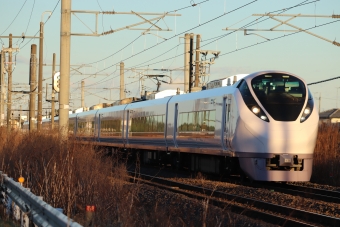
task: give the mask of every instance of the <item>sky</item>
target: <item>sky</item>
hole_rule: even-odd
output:
[[[166,75],[162,80],[169,82],[171,76],[173,84],[162,83],[160,89],[183,89],[183,81],[184,51],[183,38],[186,33],[201,34],[201,50],[220,51],[220,55],[209,68],[210,75],[203,78],[205,82],[238,74],[249,73],[264,70],[280,70],[292,73],[301,77],[308,83],[339,77],[340,48],[327,41],[303,32],[288,32],[295,29],[283,24],[277,28],[283,32],[271,32],[249,31],[244,35],[244,31],[222,30],[226,28],[270,29],[281,23],[267,17],[251,16],[255,14],[275,13],[279,14],[308,15],[312,17],[297,17],[287,22],[329,40],[340,42],[340,19],[316,16],[321,15],[325,16],[340,15],[340,0],[288,0],[284,1],[274,0],[241,0],[237,1],[227,0],[128,0],[124,1],[108,0],[72,0],[71,10],[95,11],[128,12],[133,14],[99,14],[96,23],[96,14],[84,13],[74,13],[71,18],[71,33],[86,34],[82,36],[71,36],[71,68],[78,68],[70,71],[70,109],[78,109],[81,105],[81,80],[85,80],[85,105],[89,107],[99,103],[111,103],[119,99],[119,64],[122,60],[125,65],[125,88],[127,97],[139,97],[142,81],[146,91],[156,91],[156,80],[140,77],[144,74],[152,75],[160,73]],[[12,36],[39,36],[40,21],[44,22],[44,52],[43,61],[47,66],[43,67],[44,87],[51,82],[52,70],[51,66],[53,53],[55,53],[58,65],[60,57],[60,22],[61,0],[0,0],[0,36],[8,36],[11,32]],[[39,46],[39,39],[13,39],[13,47],[17,47],[21,50],[14,54],[13,90],[28,90],[30,49],[32,44]],[[309,86],[315,100],[316,107],[320,106],[321,111],[333,108],[340,107],[340,78],[330,81]],[[160,20],[154,20],[155,25],[167,31],[152,31],[143,35],[144,31],[153,25],[148,23],[138,26],[139,30],[123,29],[112,34],[96,36],[88,36],[95,33],[100,34],[107,31],[126,27],[144,21],[134,13],[160,13],[169,15]],[[28,95],[13,95],[13,109],[18,108],[27,109]],[[0,44],[4,48],[8,47],[8,38],[0,38]],[[171,74],[153,70],[154,69],[167,69],[172,70]],[[292,17],[278,16],[274,18],[285,21]],[[141,15],[148,20],[157,17],[152,15]],[[42,106],[47,109],[51,105],[46,102]],[[52,90],[49,84],[48,100]],[[179,14],[172,17],[168,14]],[[141,69],[133,72],[133,68]],[[208,55],[207,60],[214,56]]]

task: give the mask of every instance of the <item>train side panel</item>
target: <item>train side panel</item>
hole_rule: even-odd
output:
[[[188,94],[184,96],[175,97],[169,102],[168,111],[169,120],[168,118],[167,142],[171,150],[182,152],[187,152],[218,155],[228,155],[226,151],[226,141],[224,140],[225,122],[224,122],[226,111],[225,112],[227,95],[235,89],[231,87],[224,87],[217,89]]]
[[[154,150],[167,150],[167,147],[165,139],[165,133],[166,129],[165,126],[167,114],[166,112],[167,108],[167,104],[171,96],[166,98],[158,99],[148,101],[132,103],[127,105],[124,112],[124,124],[125,130],[124,137],[126,141],[126,147],[137,148],[149,149]]]
[[[90,110],[92,111],[78,113],[76,123],[77,121],[76,130],[76,134],[78,138],[89,140],[96,140],[98,136],[98,126],[99,128],[98,122],[98,118],[97,114],[98,110]]]
[[[98,128],[99,132],[99,134],[98,141],[101,142],[117,144],[118,145],[123,146],[124,142],[123,138],[124,120],[124,110],[126,107],[126,105],[119,105],[121,106],[117,106],[106,108],[101,109],[97,112],[99,124]]]

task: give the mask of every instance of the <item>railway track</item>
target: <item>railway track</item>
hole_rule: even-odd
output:
[[[231,194],[207,188],[190,185],[169,180],[153,176],[143,174],[139,174],[139,178],[135,178],[133,172],[128,172],[131,176],[131,180],[137,181],[172,192],[181,194],[191,198],[202,200],[209,200],[209,203],[223,209],[228,208],[231,212],[235,213],[276,225],[283,226],[340,226],[340,219],[333,217],[306,211],[294,208],[278,205],[233,194]]]
[[[263,188],[274,191],[291,195],[296,196],[313,199],[326,202],[339,203],[340,205],[340,192],[314,188],[308,187],[289,184],[276,183],[272,182],[260,182],[262,183],[243,184],[241,185],[257,188]]]

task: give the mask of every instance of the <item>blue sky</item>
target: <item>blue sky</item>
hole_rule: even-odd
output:
[[[144,73],[151,74],[160,73],[150,69],[173,69],[183,67],[183,37],[185,33],[202,34],[201,49],[221,51],[221,55],[210,68],[210,75],[206,81],[225,77],[240,73],[249,73],[262,70],[275,69],[290,72],[302,77],[309,83],[339,76],[340,48],[318,38],[302,32],[292,35],[288,32],[251,32],[256,34],[244,36],[242,31],[234,32],[221,30],[226,27],[239,28],[259,19],[258,22],[247,28],[260,29],[268,29],[278,25],[278,21],[251,16],[256,13],[261,14],[271,12],[290,14],[327,15],[340,14],[340,0],[323,0],[317,1],[309,0],[260,0],[256,1],[246,0],[233,1],[229,0],[190,1],[184,0],[129,0],[125,1],[105,0],[72,0],[72,10],[114,11],[119,12],[146,12],[163,13],[168,12],[182,14],[175,17],[170,16],[157,22],[157,26],[173,30],[143,35],[141,30],[123,30],[113,34],[98,37],[80,36],[71,36],[71,65],[89,64],[78,71],[88,75],[79,75],[71,70],[71,95],[70,106],[74,109],[80,107],[80,81],[84,78],[86,89],[85,105],[89,106],[102,102],[110,103],[119,98],[119,62],[124,61],[126,68],[137,67],[147,69]],[[44,63],[52,64],[52,54],[56,52],[58,64],[60,55],[60,13],[61,3],[56,0],[0,0],[1,11],[0,36],[6,36],[11,32],[15,37],[25,32],[26,36],[34,36],[38,31],[43,12],[55,10],[45,26]],[[294,18],[290,23],[304,29],[330,40],[340,42],[340,23],[335,18]],[[16,56],[16,64],[13,76],[13,83],[28,83],[30,50],[31,43],[39,45],[38,39],[28,40],[14,39],[13,44],[21,49]],[[337,102],[340,108],[340,79],[332,81],[310,86],[311,91],[317,100],[321,93],[321,110],[336,108]],[[104,15],[100,14],[98,18],[98,33],[130,25],[142,21],[139,17],[132,15]],[[72,33],[91,33],[95,28],[95,16],[91,14],[78,14],[72,17]],[[138,96],[140,92],[138,74],[127,70],[125,77],[127,96]],[[16,105],[21,105],[25,110],[28,99],[27,95],[18,95],[16,99]],[[183,81],[183,71],[173,71],[172,76],[173,81],[179,83]],[[147,90],[156,90],[155,80],[148,79],[143,82]],[[51,66],[44,66],[44,71],[45,82],[51,83]],[[175,89],[179,86],[183,90],[183,85],[179,84],[170,85],[163,83],[161,89]],[[7,48],[9,39],[2,37],[0,44]],[[280,30],[293,30],[286,25],[281,25]],[[47,21],[48,13],[44,13],[43,21]],[[149,28],[151,24],[145,24],[139,28]],[[286,21],[290,17],[276,17]],[[272,41],[267,41],[258,35],[265,37]],[[305,4],[290,9],[300,3]],[[149,20],[153,16],[143,16]],[[44,107],[51,105],[46,103]]]

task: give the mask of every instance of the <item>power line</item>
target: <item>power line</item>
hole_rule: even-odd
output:
[[[0,35],[1,35],[7,31],[8,29],[13,23],[16,19],[17,17],[20,13],[27,1],[28,0],[25,0],[25,1],[21,7],[19,11],[16,15],[12,21],[8,26]],[[0,39],[3,44],[4,46],[4,44],[1,38]]]
[[[117,51],[110,55],[101,59],[102,60],[95,61],[87,64],[94,64],[105,60],[117,54],[128,47],[129,46],[139,39],[144,34],[140,34],[139,36],[129,43]],[[166,14],[170,14],[168,13],[174,12],[181,11],[181,10],[196,6],[204,3],[209,1],[211,0],[206,0],[195,4],[189,5],[189,6],[174,10],[164,13]],[[160,17],[154,24],[156,25],[161,19]],[[154,26],[155,25],[151,25],[149,28],[149,29]],[[148,30],[147,28],[146,30]]]
[[[226,13],[224,13],[207,21],[203,23],[186,30],[167,39],[148,48],[135,54],[128,57],[121,61],[125,61],[129,59],[147,51],[157,46],[174,38],[178,36],[186,33],[196,28],[200,27],[229,14],[256,2],[259,0],[254,0],[250,2],[232,10]],[[116,63],[111,65],[97,72],[98,73],[108,69],[119,63],[119,62]],[[110,55],[109,57],[113,56],[114,55]],[[195,7],[197,5],[196,3]],[[126,47],[125,45],[124,49]]]
[[[202,25],[204,25],[223,16],[242,8],[246,6],[255,2],[257,1],[253,1],[253,2],[248,3],[240,7],[223,14],[208,21],[183,32],[173,36],[166,40],[158,44],[152,46],[147,49],[144,50],[123,60],[127,60],[148,50],[171,39],[187,32],[201,26]],[[291,7],[271,12],[272,13],[280,11],[283,11],[280,13],[282,13],[291,9],[297,7],[315,2],[320,0],[316,0],[312,2],[307,2],[310,0],[306,0],[304,1]],[[158,56],[157,56],[152,59],[134,66],[132,67],[137,67],[156,58],[169,52],[177,46],[176,46]],[[259,19],[256,19],[244,26],[242,27],[249,26],[250,26],[255,22],[259,23],[257,20]],[[235,32],[236,31],[234,31],[219,37],[218,39],[220,39],[231,34]],[[159,63],[164,61],[172,59],[173,58],[168,58],[168,59],[154,63],[151,64],[154,64]],[[107,67],[99,72],[103,71],[113,66],[112,64],[111,66]],[[185,53],[178,55],[174,56],[177,57],[182,55]],[[211,42],[202,46],[202,47],[207,45],[211,43]],[[268,18],[265,19],[260,22],[267,20]],[[215,39],[213,42],[216,41]]]
[[[306,85],[310,85],[308,86],[312,85],[322,83],[337,79],[340,79],[340,76],[336,77],[335,77],[324,80],[319,81],[315,82],[313,82]]]
[[[59,4],[60,0],[58,0],[58,1],[53,10],[52,11],[52,12],[45,22],[44,24],[46,25],[46,24],[52,16],[55,10]],[[30,38],[21,48],[22,49],[29,43],[34,39]],[[41,30],[38,30],[35,34],[34,36],[36,36],[39,32]],[[23,38],[25,38],[24,36]],[[20,48],[20,45],[19,46]]]

